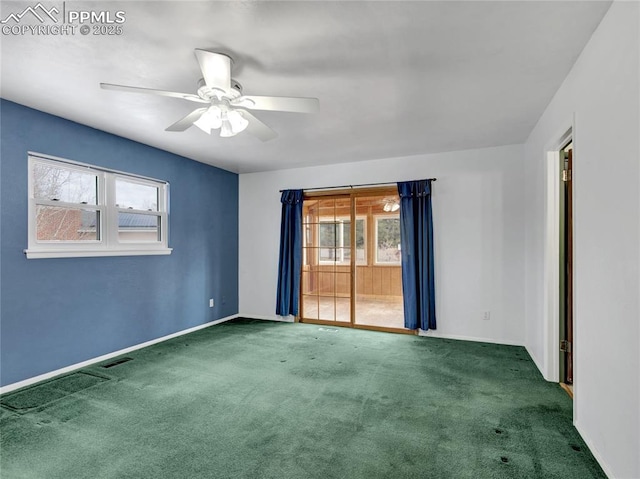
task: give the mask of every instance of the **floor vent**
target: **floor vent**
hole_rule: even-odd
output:
[[[0,398],[0,406],[16,413],[23,414],[36,410],[40,410],[58,400],[101,383],[110,379],[87,372],[81,371],[32,386],[15,392],[4,395]]]
[[[120,358],[112,362],[102,365],[102,368],[108,369],[119,365],[133,360],[133,358],[127,357],[123,357],[125,358]]]

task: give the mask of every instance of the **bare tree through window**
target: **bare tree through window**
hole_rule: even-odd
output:
[[[399,218],[378,218],[377,223],[377,262],[382,263],[399,263],[401,259],[400,242],[400,227]]]
[[[97,179],[96,175],[72,169],[65,169],[42,163],[36,163],[34,167],[33,184],[34,190],[33,194],[36,199],[60,202],[62,206],[37,205],[36,210],[36,220],[37,240],[42,241],[71,241],[98,240],[99,211],[92,209],[84,209],[82,205],[97,205]]]

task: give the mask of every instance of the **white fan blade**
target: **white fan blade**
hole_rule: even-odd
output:
[[[193,123],[199,119],[207,110],[209,108],[200,108],[193,111],[186,116],[170,126],[164,130],[167,131],[172,131],[179,132],[184,131],[193,125]]]
[[[245,131],[263,141],[268,141],[277,137],[278,136],[277,132],[276,132],[248,111],[239,109],[238,111],[249,123]]]
[[[204,100],[198,96],[193,94],[183,93],[168,91],[145,88],[112,84],[104,83],[100,83],[100,88],[108,90],[114,90],[138,93],[151,94],[163,96],[179,98],[191,101],[203,103],[210,103],[206,100]]]
[[[195,49],[195,54],[203,74],[205,82],[208,87],[221,89],[227,92],[231,90],[231,59],[226,55],[199,49]]]
[[[231,102],[234,106],[238,106],[254,110],[283,111],[287,112],[308,113],[315,113],[319,111],[319,100],[316,98],[292,97],[258,96],[241,96]]]

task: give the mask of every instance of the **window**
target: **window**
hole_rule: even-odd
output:
[[[400,221],[398,216],[389,217],[379,216],[376,219],[376,227],[375,260],[376,264],[386,264],[395,265],[400,264],[401,260],[400,231]]]
[[[351,224],[350,219],[332,219],[320,218],[318,228],[319,242],[319,260],[321,264],[330,262],[343,263],[349,263],[351,258]],[[356,218],[356,264],[366,264],[365,231],[365,218]]]
[[[28,258],[162,254],[170,254],[172,250],[168,246],[168,183],[60,159],[29,154],[29,205],[28,248],[25,252]]]

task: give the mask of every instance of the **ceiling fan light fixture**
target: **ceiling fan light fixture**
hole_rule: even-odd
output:
[[[223,119],[220,133],[220,137],[228,138],[229,137],[235,136],[237,133],[233,131],[231,124],[228,119]]]
[[[232,128],[235,133],[239,133],[245,130],[249,123],[243,116],[239,111],[232,110],[227,113],[227,117],[230,124]]]
[[[396,201],[386,201],[383,207],[383,211],[388,212],[393,212],[397,211],[400,207],[400,204]]]
[[[231,137],[236,135],[246,129],[249,123],[242,115],[239,111],[232,110],[223,111],[221,117],[221,128],[220,137]]]
[[[220,128],[222,125],[222,115],[219,106],[212,106],[196,121],[193,124],[206,133],[211,135],[211,130]]]

